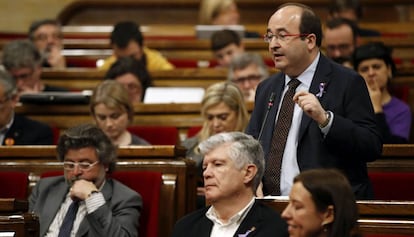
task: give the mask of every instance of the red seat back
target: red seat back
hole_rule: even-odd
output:
[[[158,223],[159,219],[159,205],[160,193],[162,181],[162,175],[160,172],[144,171],[117,171],[112,174],[113,178],[121,182],[137,192],[141,194],[143,202],[143,209],[141,212],[140,225],[139,232],[139,236],[150,237],[158,237],[158,231],[159,227]]]
[[[200,126],[196,126],[194,127],[190,127],[187,132],[187,138],[190,138],[194,136],[200,131],[202,127]]]
[[[400,172],[369,172],[369,176],[371,180],[374,189],[375,199],[384,200],[409,200],[414,201],[414,189],[410,188],[414,182],[414,173]]]
[[[27,191],[28,183],[28,174],[24,172],[5,171],[1,171],[3,172],[0,172],[0,185],[1,189],[0,194],[0,198],[14,198],[24,200],[26,200],[28,195],[28,189]]]
[[[131,133],[136,135],[144,139],[150,143],[152,145],[177,145],[179,140],[179,133],[177,128],[172,126],[131,126],[127,128]]]

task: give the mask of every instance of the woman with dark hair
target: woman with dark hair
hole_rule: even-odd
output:
[[[356,202],[352,189],[346,177],[336,170],[332,169],[314,169],[302,172],[294,178],[294,183],[289,196],[289,204],[282,213],[282,217],[287,221],[289,236],[318,237],[343,237],[358,236],[355,231],[357,227],[357,222],[358,214]]]
[[[389,86],[396,69],[391,54],[391,50],[382,43],[380,42],[373,42],[356,48],[353,55],[353,61],[354,69],[365,79],[369,92],[376,117],[377,126],[383,138],[383,143],[408,143],[410,134],[412,116],[409,105],[392,95]]]
[[[146,89],[152,85],[152,80],[150,75],[144,63],[135,59],[131,57],[121,57],[113,64],[107,72],[105,78],[115,80],[125,86],[128,92],[131,103],[141,103],[144,97]]]

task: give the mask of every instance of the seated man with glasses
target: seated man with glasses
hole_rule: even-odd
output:
[[[40,224],[40,236],[128,236],[138,236],[138,230],[140,213],[142,206],[142,200],[139,194],[117,181],[106,177],[114,170],[116,163],[116,148],[102,130],[93,125],[85,124],[68,129],[60,138],[57,147],[57,157],[63,164],[64,176],[50,177],[41,179],[33,190],[29,199],[29,210],[39,216]]]
[[[51,128],[47,124],[32,120],[22,115],[15,114],[14,110],[19,99],[15,80],[6,72],[4,70],[0,70],[0,145],[5,145],[9,146],[16,145],[49,145],[53,144],[53,133]]]
[[[26,40],[15,40],[6,44],[3,48],[2,63],[5,68],[13,77],[16,81],[19,94],[24,93],[34,93],[50,91],[67,91],[67,89],[59,87],[52,86],[44,84],[41,80],[42,66],[42,58],[39,52],[34,45],[30,41]]]
[[[63,47],[63,36],[60,23],[56,20],[52,19],[43,19],[32,23],[29,29],[29,38],[40,52],[42,56],[42,63],[44,67],[59,68],[66,68],[66,62],[65,58],[62,53]]]
[[[228,73],[228,80],[233,82],[239,87],[243,94],[246,101],[254,101],[255,93],[257,85],[263,80],[267,78],[269,75],[268,69],[260,55],[255,53],[242,53],[234,56],[231,61]]]

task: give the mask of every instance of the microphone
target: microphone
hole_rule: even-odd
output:
[[[272,92],[269,98],[268,105],[264,118],[262,123],[258,137],[257,141],[258,140],[260,141],[262,135],[267,119],[269,112],[273,106],[274,104],[275,93],[273,92]]]

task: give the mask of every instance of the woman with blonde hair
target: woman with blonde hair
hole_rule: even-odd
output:
[[[204,120],[201,130],[194,136],[183,141],[182,145],[187,148],[187,157],[194,160],[196,162],[196,166],[200,173],[200,179],[202,176],[202,165],[203,157],[199,152],[197,148],[199,143],[216,134],[224,132],[239,131],[243,132],[247,125],[249,118],[243,95],[238,86],[230,82],[219,82],[208,87],[201,102],[201,114]],[[198,196],[204,196],[204,189],[201,181],[200,182],[197,189]],[[203,201],[199,200],[198,204],[199,208],[203,205]]]
[[[236,4],[234,0],[202,0],[200,5],[199,14],[199,24],[206,25],[238,25],[239,23],[240,15]]]
[[[101,83],[96,87],[90,100],[90,111],[98,127],[104,131],[104,132],[111,140],[116,145],[149,145],[149,143],[143,139],[130,133],[127,128],[133,119],[134,111],[127,90],[123,85],[116,81],[106,80]]]

